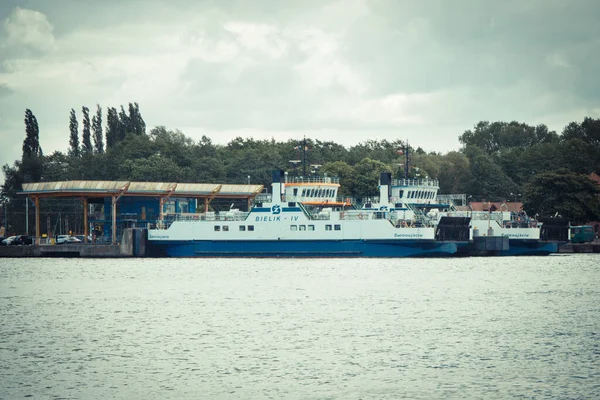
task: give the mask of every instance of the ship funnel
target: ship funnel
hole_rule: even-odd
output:
[[[273,202],[279,202],[282,200],[282,196],[284,189],[285,175],[283,170],[274,170],[272,174],[272,182],[273,198]]]
[[[379,199],[380,204],[385,204],[389,203],[391,188],[391,173],[385,172],[380,174],[380,187],[379,185],[380,195],[379,193],[380,201]]]

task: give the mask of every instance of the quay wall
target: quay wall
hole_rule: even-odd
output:
[[[0,246],[0,258],[35,257],[70,257],[95,258],[145,257],[146,248],[146,231],[143,229],[126,229],[123,234],[122,242],[116,245],[83,243],[73,244],[13,246]]]

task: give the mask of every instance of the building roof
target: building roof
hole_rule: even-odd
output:
[[[200,183],[154,182],[112,181],[60,181],[58,182],[44,182],[26,183],[22,184],[23,190],[18,193],[30,196],[49,197],[108,197],[113,195],[132,196],[158,196],[162,195],[180,197],[208,197],[231,198],[246,198],[253,197],[263,191],[263,185],[243,185]]]
[[[491,202],[473,202],[469,203],[473,211],[503,211],[518,212],[522,211],[522,202]]]

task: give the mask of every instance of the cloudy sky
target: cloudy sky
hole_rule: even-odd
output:
[[[68,111],[74,107],[80,116],[81,106],[117,106],[137,101],[148,126],[164,125],[199,140],[203,133],[223,145],[236,136],[283,140],[305,136],[350,145],[369,139],[408,139],[413,145],[445,153],[458,148],[458,135],[481,120],[517,120],[532,124],[544,123],[558,132],[568,122],[582,120],[584,116],[600,117],[600,2],[596,0],[417,0],[302,0],[296,1],[230,0],[102,0],[0,0],[0,165],[19,159],[24,135],[24,109],[31,108],[40,123],[40,141],[45,153],[68,150]]]

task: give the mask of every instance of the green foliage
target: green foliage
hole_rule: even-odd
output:
[[[91,127],[89,115],[89,108],[83,105],[82,109],[83,119],[82,123],[83,127],[82,134],[82,155],[87,156],[91,155],[93,152],[93,148],[91,140]]]
[[[387,165],[379,161],[365,158],[354,166],[354,174],[350,180],[351,195],[361,200],[367,197],[377,196],[379,194],[378,185],[380,173],[385,172],[391,172],[391,168]]]
[[[36,157],[41,155],[41,151],[39,143],[39,129],[37,120],[35,116],[30,109],[26,109],[25,114],[25,127],[26,135],[25,139],[23,143],[23,158],[27,158]]]
[[[340,181],[340,185],[339,194],[344,196],[351,195],[352,191],[353,178],[355,175],[355,171],[353,167],[343,161],[336,161],[332,162],[325,163],[321,171],[332,177],[338,177]]]
[[[103,142],[102,109],[98,104],[90,125],[88,108],[83,107],[83,132],[81,149],[79,143],[77,118],[72,108],[69,122],[70,138],[68,151],[43,156],[39,143],[39,129],[36,118],[29,109],[25,114],[25,139],[23,143],[23,157],[12,166],[4,165],[5,177],[2,194],[12,198],[24,182],[72,180],[77,179],[244,183],[248,181],[269,186],[273,169],[284,169],[292,176],[322,174],[340,177],[340,194],[360,199],[379,195],[377,185],[380,172],[391,171],[396,179],[404,176],[405,155],[397,152],[407,146],[400,140],[391,141],[370,139],[349,148],[333,142],[313,139],[279,141],[237,137],[224,145],[215,144],[206,135],[196,142],[182,132],[161,126],[152,129],[148,135],[137,103],[129,103],[127,107],[108,107],[106,117],[106,143]],[[536,206],[545,195],[552,197],[556,190],[567,191],[568,185],[557,189],[545,181],[540,183],[536,179],[562,167],[573,173],[585,174],[600,170],[600,120],[587,118],[581,123],[574,122],[566,126],[560,136],[543,125],[533,126],[516,122],[481,122],[460,136],[463,149],[445,154],[429,152],[421,148],[410,149],[410,177],[440,179],[440,193],[464,193],[492,200],[506,199],[512,193],[522,193],[527,203],[532,195],[536,202],[526,204],[539,214],[552,215],[558,210],[556,201],[551,201],[543,207]],[[575,206],[568,206],[572,199],[559,207],[562,214],[579,218],[595,215],[592,207],[586,211],[584,204],[594,204],[593,196]],[[306,173],[297,161],[306,157]],[[569,177],[568,184],[580,184]],[[582,196],[591,191],[581,189]]]
[[[112,107],[107,107],[107,116],[106,139],[106,148],[107,150],[114,146],[119,140],[120,130],[121,130],[120,123],[116,108]]]
[[[170,158],[157,154],[153,154],[147,158],[133,159],[126,159],[121,170],[123,174],[123,179],[138,181],[165,182],[183,182],[187,181],[186,177],[189,177],[190,173],[185,168],[181,168]]]
[[[488,199],[500,199],[507,196],[510,192],[518,192],[519,188],[504,172],[500,166],[493,161],[493,158],[488,155],[478,147],[470,146],[466,148],[465,152],[469,160],[471,181],[466,186],[468,193],[476,197]]]
[[[440,183],[440,192],[446,194],[468,193],[467,186],[474,180],[471,173],[469,160],[464,153],[454,151],[448,153],[442,157],[438,178]]]
[[[537,214],[547,216],[557,213],[577,224],[600,220],[600,187],[586,175],[572,172],[565,169],[560,169],[539,174],[533,177],[530,182],[525,185],[524,192],[525,197],[524,208],[531,216]]]
[[[76,116],[75,110],[71,109],[69,121],[70,140],[69,141],[70,148],[69,149],[69,155],[72,157],[79,157],[80,153],[79,143],[78,122]]]
[[[558,141],[558,136],[555,132],[549,131],[545,125],[541,125],[534,127],[514,121],[509,123],[503,122],[495,122],[481,121],[475,126],[474,130],[465,131],[458,139],[465,147],[470,146],[476,146],[483,150],[486,154],[491,155],[497,154],[504,150],[517,147],[520,148],[526,148],[537,144],[554,142]]]
[[[92,127],[94,143],[94,154],[104,154],[104,145],[102,127],[102,109],[98,103],[97,108],[96,115],[92,119]]]

